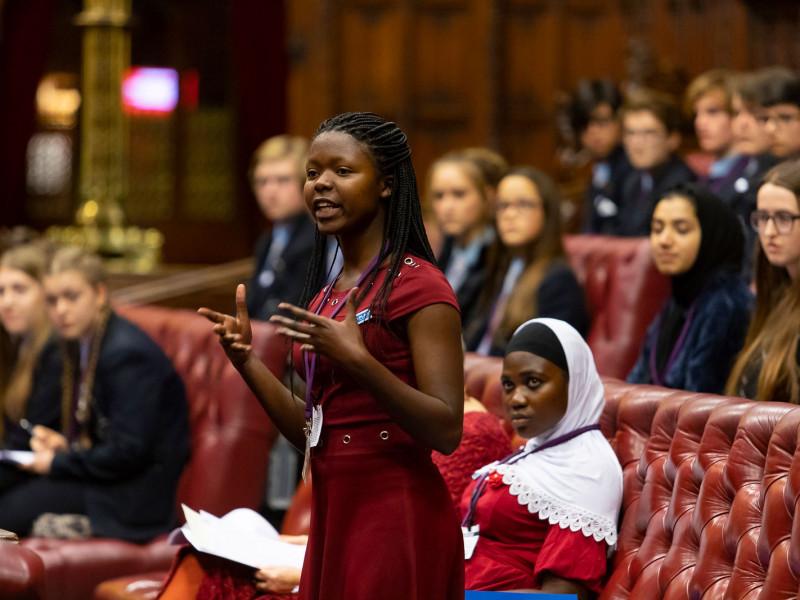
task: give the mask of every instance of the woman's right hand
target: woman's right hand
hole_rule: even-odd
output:
[[[246,292],[244,284],[239,284],[236,289],[236,317],[220,313],[204,307],[199,308],[197,312],[216,325],[211,329],[219,336],[219,340],[228,358],[234,366],[239,367],[243,366],[252,353],[252,330],[245,300]]]

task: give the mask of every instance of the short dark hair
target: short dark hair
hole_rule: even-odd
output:
[[[795,72],[787,68],[781,67],[770,67],[759,72],[760,86],[759,100],[758,102],[761,106],[768,107],[780,104],[792,104],[800,107],[800,76]]]
[[[627,113],[646,111],[652,113],[664,126],[668,133],[680,131],[682,124],[681,113],[675,100],[671,95],[655,90],[642,88],[627,95],[624,103],[620,110],[620,115],[623,120]]]
[[[622,104],[622,96],[614,82],[608,79],[582,79],[578,83],[569,101],[567,108],[567,114],[571,127],[575,133],[581,134],[588,126],[591,120],[591,113],[602,104],[608,104],[615,114]]]

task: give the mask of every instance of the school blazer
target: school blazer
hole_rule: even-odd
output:
[[[92,415],[90,422],[91,448],[57,453],[52,464],[51,477],[85,482],[87,511],[94,535],[136,541],[145,541],[170,530],[175,524],[175,495],[178,481],[189,454],[189,432],[187,404],[183,382],[160,347],[134,324],[112,313],[103,338],[93,388]]]

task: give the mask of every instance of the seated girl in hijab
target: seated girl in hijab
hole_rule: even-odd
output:
[[[752,295],[740,275],[744,258],[744,236],[741,223],[732,210],[711,193],[693,184],[685,184],[668,193],[657,203],[652,217],[650,238],[655,265],[661,273],[671,278],[672,292],[664,307],[649,327],[641,354],[627,381],[634,383],[645,383],[698,392],[722,393],[735,357],[744,344],[752,303]]]
[[[462,507],[466,565],[466,590],[538,591],[575,594],[582,598],[601,589],[608,551],[616,542],[618,517],[622,496],[622,470],[612,449],[600,431],[599,420],[604,404],[604,391],[590,349],[577,331],[564,321],[546,318],[530,320],[517,329],[507,346],[502,371],[503,402],[515,432],[528,441],[520,450],[479,470],[462,498]]]

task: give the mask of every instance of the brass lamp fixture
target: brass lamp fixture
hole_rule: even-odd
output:
[[[122,79],[130,64],[130,38],[131,0],[85,0],[84,9],[74,20],[83,29],[82,48],[82,102],[80,128],[79,206],[74,227],[52,228],[47,233],[62,242],[79,244],[91,248],[106,258],[112,268],[139,271],[151,270],[159,262],[163,236],[159,231],[126,226],[122,203],[128,192],[128,121],[122,106]]]

